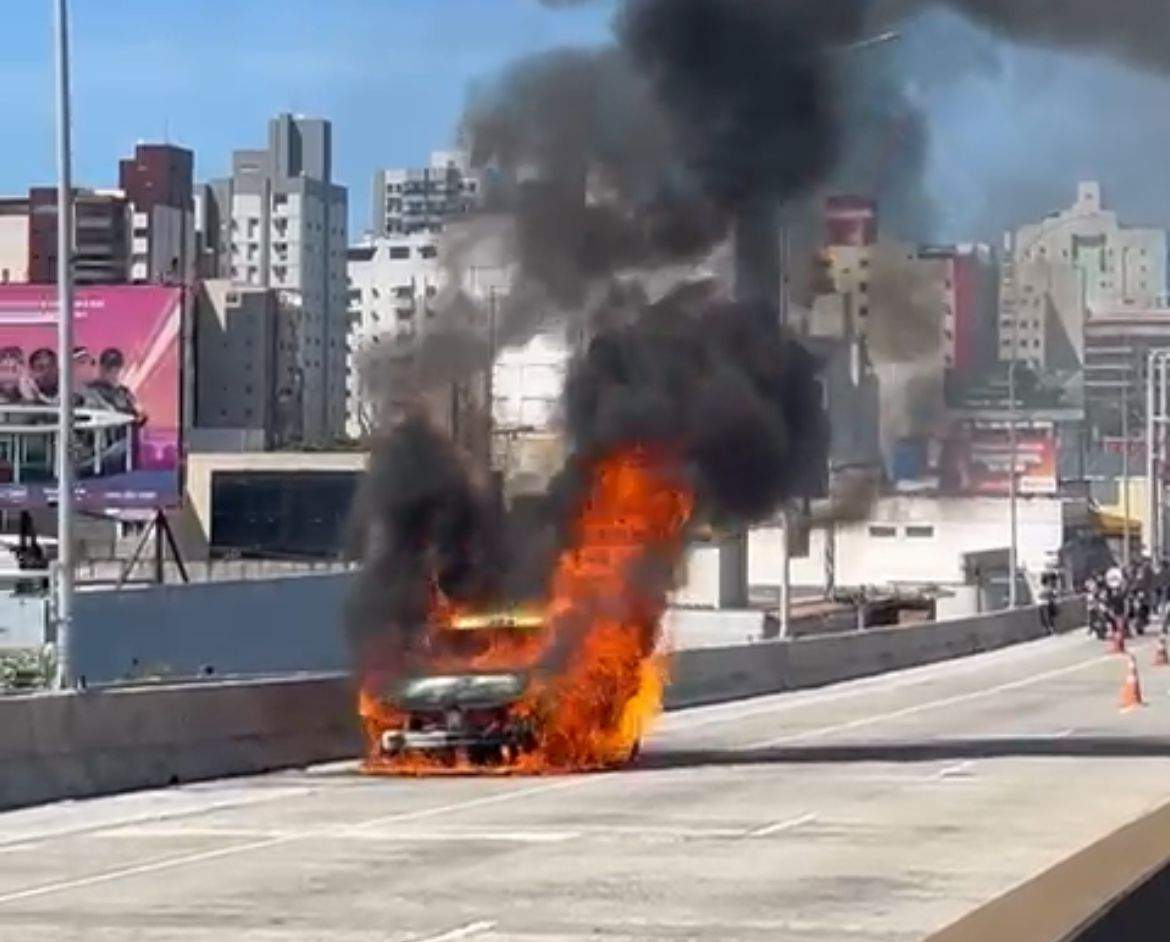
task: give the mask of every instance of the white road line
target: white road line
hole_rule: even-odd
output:
[[[535,786],[436,807],[432,807],[410,812],[397,813],[367,820],[345,827],[342,831],[357,830],[393,823],[421,820],[453,813],[472,808],[487,806],[560,790],[580,787],[593,782],[610,778],[610,774],[585,774],[570,778],[560,779]]]
[[[1026,656],[1052,653],[1051,639],[1038,639],[1037,641],[963,658],[915,667],[880,675],[841,682],[825,693],[796,690],[760,696],[743,701],[688,708],[666,714],[655,730],[654,736],[697,729],[774,713],[785,712],[807,706],[849,699],[873,693],[892,692],[952,677],[976,673],[996,665],[1000,661],[1015,662]],[[1068,644],[1060,650],[1074,647]]]
[[[975,764],[970,760],[966,760],[943,768],[936,773],[932,778],[936,780],[943,780],[965,776]]]
[[[367,830],[357,833],[336,828],[311,830],[255,830],[232,828],[193,828],[153,827],[146,825],[123,828],[104,832],[94,836],[104,839],[176,839],[213,838],[257,841],[267,839],[296,840],[330,840],[407,843],[412,842],[472,841],[508,843],[556,843],[580,838],[582,832],[561,830],[463,830],[378,832]]]
[[[363,835],[368,838],[407,843],[411,842],[430,843],[458,841],[479,841],[493,843],[529,843],[534,844],[557,843],[578,839],[582,836],[579,831],[486,831],[446,832],[439,831],[429,832],[402,832],[397,834],[379,835]]]
[[[0,904],[35,898],[62,891],[88,887],[136,875],[155,872],[178,866],[220,858],[243,852],[271,847],[288,842],[282,838],[272,838],[243,845],[160,859],[137,865],[104,872],[81,878],[45,884],[1,895]]]
[[[746,832],[743,836],[754,838],[765,837],[784,832],[817,820],[817,814],[809,813],[795,818],[772,823]]]
[[[131,825],[174,820],[249,807],[254,805],[314,794],[312,789],[303,787],[278,789],[253,795],[241,795],[198,803],[182,804],[190,795],[202,793],[194,787],[183,787],[178,789],[164,789],[161,793],[171,796],[177,807],[142,812],[101,822],[90,821],[61,827],[21,833],[10,839],[0,839],[0,851],[9,845],[94,833]],[[90,804],[121,801],[132,796],[129,794],[69,802],[71,812],[81,812]],[[15,811],[0,816],[7,823],[37,814],[50,805]],[[157,789],[136,794],[140,797],[150,798],[160,793]]]
[[[1032,675],[1027,678],[950,697],[926,702],[886,713],[871,715],[847,722],[754,742],[744,748],[748,750],[763,749],[790,743],[813,739],[874,725],[885,721],[902,718],[931,710],[955,705],[987,697],[999,693],[1027,687],[1040,682],[1073,673],[1115,659],[1114,655],[1104,655],[1099,657],[1061,668]]]
[[[315,832],[312,828],[299,832],[291,832],[225,848],[168,857],[134,866],[116,869],[73,880],[54,882],[0,895],[0,905],[68,890],[83,888],[124,878],[173,868],[311,839]],[[582,785],[610,777],[603,775],[585,775],[575,778],[562,780],[476,799],[408,812],[382,816],[339,829],[342,834],[387,824],[419,820],[456,813],[467,809],[525,798],[534,795]]]
[[[479,921],[441,934],[418,939],[414,942],[455,942],[488,932],[494,929],[497,924],[492,921]]]

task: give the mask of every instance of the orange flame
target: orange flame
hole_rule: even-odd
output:
[[[589,491],[575,518],[570,545],[558,558],[550,583],[543,629],[530,634],[495,632],[473,652],[459,652],[447,644],[437,645],[428,666],[435,671],[543,668],[521,701],[510,708],[514,719],[530,719],[535,733],[535,748],[495,767],[497,771],[535,773],[603,768],[627,761],[661,707],[667,665],[656,649],[668,575],[682,552],[684,531],[693,509],[693,495],[683,482],[676,462],[666,453],[636,446],[603,459],[592,465]],[[484,771],[461,756],[401,755],[385,758],[378,747],[383,731],[401,729],[408,718],[363,688],[358,706],[369,746],[366,771],[405,774]],[[449,602],[439,599],[432,614],[432,639],[455,617]]]

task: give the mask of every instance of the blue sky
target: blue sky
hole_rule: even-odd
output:
[[[608,35],[609,2],[552,12],[532,0],[72,0],[75,176],[81,185],[116,185],[116,160],[130,152],[136,140],[170,140],[195,150],[197,178],[207,179],[227,172],[233,148],[264,145],[267,118],[284,109],[333,119],[335,140],[335,177],[350,188],[351,227],[366,227],[370,184],[374,168],[424,162],[431,149],[450,145],[468,84],[491,74],[516,55],[557,46],[601,43]],[[6,116],[6,144],[0,164],[0,193],[13,194],[54,178],[50,0],[21,0],[5,4],[5,52],[0,67],[0,112]]]
[[[335,176],[350,188],[351,228],[356,234],[367,226],[369,181],[376,166],[421,163],[431,149],[450,145],[467,89],[518,55],[558,46],[599,44],[607,39],[613,0],[553,12],[530,0],[73,0],[76,178],[85,185],[116,184],[116,159],[130,152],[135,141],[168,138],[196,151],[197,175],[202,180],[225,173],[233,148],[263,145],[267,118],[282,109],[329,117],[335,124]],[[995,239],[998,229],[1070,203],[1077,178],[1097,175],[1105,185],[1105,198],[1132,221],[1170,225],[1170,84],[1164,76],[1135,73],[1103,59],[1001,45],[954,15],[936,14],[908,28],[898,50],[915,97],[930,115],[932,135],[928,184],[940,209],[937,231],[904,235],[939,240]],[[0,164],[0,193],[16,193],[54,178],[50,0],[20,0],[5,4],[5,53],[0,65],[0,112],[6,116],[6,144]]]

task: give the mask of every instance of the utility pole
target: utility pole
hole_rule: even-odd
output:
[[[1018,444],[1017,435],[1017,408],[1015,376],[1019,350],[1019,330],[1020,302],[1018,265],[1012,261],[1013,330],[1012,354],[1009,360],[1008,373],[1009,417],[1009,473],[1008,477],[1010,530],[1009,541],[1008,606],[1012,609],[1017,608],[1018,536],[1017,480]]]
[[[73,446],[73,327],[74,305],[73,278],[73,212],[69,61],[68,13],[67,0],[54,0],[57,86],[57,129],[58,187],[57,207],[58,351],[57,518],[58,553],[56,573],[57,688],[62,689],[72,686],[74,566],[73,522],[74,489]]]
[[[1170,366],[1164,353],[1159,353],[1158,358],[1162,365],[1162,369],[1158,371],[1158,415],[1154,430],[1154,439],[1149,447],[1157,447],[1157,459],[1154,466],[1154,486],[1155,508],[1157,512],[1157,528],[1155,532],[1154,550],[1150,554],[1156,570],[1162,570],[1162,558],[1165,552],[1166,533],[1165,496],[1162,479],[1166,457],[1166,412],[1170,403]]]
[[[490,473],[493,467],[494,433],[495,428],[494,405],[494,371],[497,354],[497,327],[498,307],[497,286],[493,284],[489,289],[488,353],[485,376],[486,453],[487,468]]]
[[[1131,553],[1130,542],[1130,457],[1131,439],[1129,421],[1129,398],[1130,376],[1128,370],[1122,388],[1122,428],[1123,450],[1122,474],[1123,490],[1123,539],[1122,554],[1123,566],[1129,566]]]
[[[1157,376],[1162,364],[1160,354],[1156,351],[1152,351],[1147,355],[1146,388],[1146,529],[1144,542],[1151,557],[1155,554],[1157,503],[1157,495],[1155,491],[1157,422],[1156,407],[1156,392]],[[1128,563],[1129,557],[1129,485],[1127,475],[1123,475],[1126,489],[1124,560]]]
[[[791,595],[790,586],[791,573],[790,560],[790,534],[791,522],[788,505],[784,504],[781,510],[780,522],[781,526],[781,567],[779,597],[780,639],[788,639],[790,630]]]

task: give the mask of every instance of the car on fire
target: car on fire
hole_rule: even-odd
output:
[[[475,764],[509,763],[538,745],[538,718],[531,702],[532,676],[529,670],[518,667],[486,670],[439,671],[412,675],[395,681],[382,693],[385,704],[401,721],[393,727],[382,731],[378,745],[382,758],[393,759],[416,754],[438,759],[462,757]],[[545,629],[544,614],[533,611],[459,615],[443,628],[444,634],[474,651],[502,638],[516,641]]]

